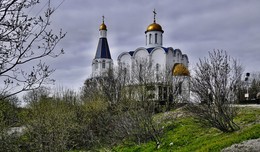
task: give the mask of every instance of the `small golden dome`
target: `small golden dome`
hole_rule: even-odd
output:
[[[162,29],[161,25],[160,25],[155,22],[151,24],[147,27],[147,28],[146,32],[144,33],[146,33],[150,31],[161,31],[163,34],[164,31]]]
[[[107,28],[105,24],[103,22],[100,26],[99,30],[107,30]]]
[[[173,76],[190,76],[189,70],[185,67],[186,66],[180,63],[178,63],[174,65],[173,70],[172,72]]]

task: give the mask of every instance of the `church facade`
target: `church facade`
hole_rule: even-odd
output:
[[[123,52],[119,55],[117,59],[118,65],[117,69],[129,79],[128,84],[131,85],[144,84],[144,83],[153,85],[152,96],[151,100],[159,100],[157,101],[171,100],[174,98],[181,98],[181,100],[189,100],[190,94],[189,86],[190,74],[188,68],[189,64],[189,60],[187,55],[182,53],[181,49],[175,49],[172,47],[167,47],[163,46],[163,36],[164,32],[162,26],[156,22],[156,13],[154,10],[154,18],[153,22],[147,28],[144,35],[145,39],[145,47],[140,47],[132,51]],[[91,76],[92,78],[105,76],[108,70],[113,68],[113,61],[110,52],[107,39],[107,30],[103,17],[103,21],[99,28],[100,36],[98,45],[95,57],[92,62],[92,72]]]

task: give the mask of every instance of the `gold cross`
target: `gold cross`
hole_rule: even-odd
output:
[[[104,18],[105,18],[103,14],[102,19],[103,24],[104,22]]]
[[[154,24],[156,21],[156,13],[157,15],[155,8],[153,12],[154,14]]]

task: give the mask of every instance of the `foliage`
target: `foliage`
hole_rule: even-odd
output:
[[[30,118],[25,126],[27,130],[26,135],[28,139],[28,143],[30,144],[31,151],[39,150],[48,151],[55,151],[66,150],[69,145],[73,147],[70,142],[69,137],[70,139],[70,131],[75,127],[76,127],[74,122],[76,118],[75,110],[71,110],[71,105],[65,102],[49,98],[42,98],[39,102],[32,107],[30,114]]]
[[[11,97],[3,99],[0,100],[0,144],[0,149],[2,150],[6,150],[13,151],[18,149],[17,143],[19,143],[20,142],[18,138],[16,138],[16,132],[9,128],[19,126],[22,122],[22,120],[20,116],[21,110],[22,112],[21,108],[18,107],[18,98],[14,96]]]
[[[142,102],[138,100],[123,100],[117,104],[111,106],[103,96],[93,96],[92,100],[80,101],[76,94],[66,89],[63,96],[61,92],[57,96],[50,97],[43,95],[39,95],[36,101],[32,102],[22,111],[17,113],[23,117],[22,124],[25,128],[22,134],[8,134],[8,130],[10,126],[1,132],[1,143],[0,141],[1,150],[8,151],[79,151],[81,150],[100,151],[103,147],[105,152],[111,148],[108,147],[116,146],[110,150],[117,151],[166,151],[170,150],[179,151],[217,151],[234,143],[253,138],[259,138],[259,118],[260,113],[259,109],[251,109],[243,108],[238,112],[238,116],[234,120],[242,129],[233,133],[223,133],[216,129],[203,126],[190,116],[181,108],[177,110],[164,113],[155,114],[153,110],[154,106],[152,103]],[[155,143],[159,141],[159,145]]]
[[[15,126],[18,122],[19,121],[18,118],[18,109],[16,103],[17,99],[18,101],[17,97],[13,96],[15,97],[0,100],[0,120],[2,125],[5,126]]]
[[[89,139],[98,139],[96,144],[101,146],[118,144],[122,141],[127,140],[135,143],[140,144],[149,140],[153,140],[158,146],[160,143],[160,137],[162,133],[161,129],[157,127],[152,118],[158,108],[159,103],[153,100],[151,96],[156,85],[153,81],[146,76],[152,71],[143,63],[139,69],[137,68],[132,76],[132,80],[126,70],[125,71],[121,69],[115,70],[110,69],[106,76],[87,79],[84,84],[81,94],[81,98],[85,106],[89,107],[89,111],[91,106],[91,111],[88,117],[90,130],[94,135]],[[102,112],[100,113],[98,108],[102,108]],[[140,74],[140,68],[144,68]],[[99,106],[102,102],[103,107]]]

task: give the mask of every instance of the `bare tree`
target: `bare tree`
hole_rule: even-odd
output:
[[[155,142],[158,147],[161,142],[161,136],[163,131],[159,123],[154,122],[154,114],[160,111],[169,110],[174,101],[182,100],[176,97],[180,95],[179,86],[172,83],[183,82],[184,78],[180,76],[173,79],[172,67],[160,67],[153,65],[149,60],[143,59],[133,61],[133,67],[123,64],[119,64],[119,67],[108,70],[106,74],[102,77],[98,77],[87,79],[82,89],[82,99],[87,107],[91,107],[95,104],[94,108],[89,108],[95,111],[92,116],[90,116],[85,128],[89,128],[89,132],[93,132],[89,139],[93,141],[100,141],[96,144],[102,144],[106,143],[110,145],[120,142],[126,139],[130,140],[139,144],[146,141],[151,140]],[[100,108],[103,110],[98,112]],[[100,102],[102,103],[100,107]]]
[[[54,34],[52,30],[49,27],[51,23],[51,17],[56,9],[50,7],[50,0],[48,0],[39,12],[35,15],[31,16],[30,11],[35,6],[40,4],[39,0],[1,0],[0,3],[0,79],[1,83],[0,94],[5,96],[5,98],[24,91],[31,90],[42,85],[41,84],[53,81],[48,77],[55,71],[40,59],[47,57],[56,57],[63,53],[63,49],[59,52],[55,52],[55,47],[65,35],[61,29],[58,34]],[[41,12],[45,9],[44,13]]]
[[[233,59],[224,51],[217,50],[218,51],[209,52],[209,58],[200,59],[191,82],[191,90],[196,103],[191,103],[189,109],[194,115],[197,118],[203,123],[215,127],[224,132],[231,132],[240,129],[233,120],[238,110],[232,105],[237,102],[237,97],[236,95],[241,83],[242,67]]]

